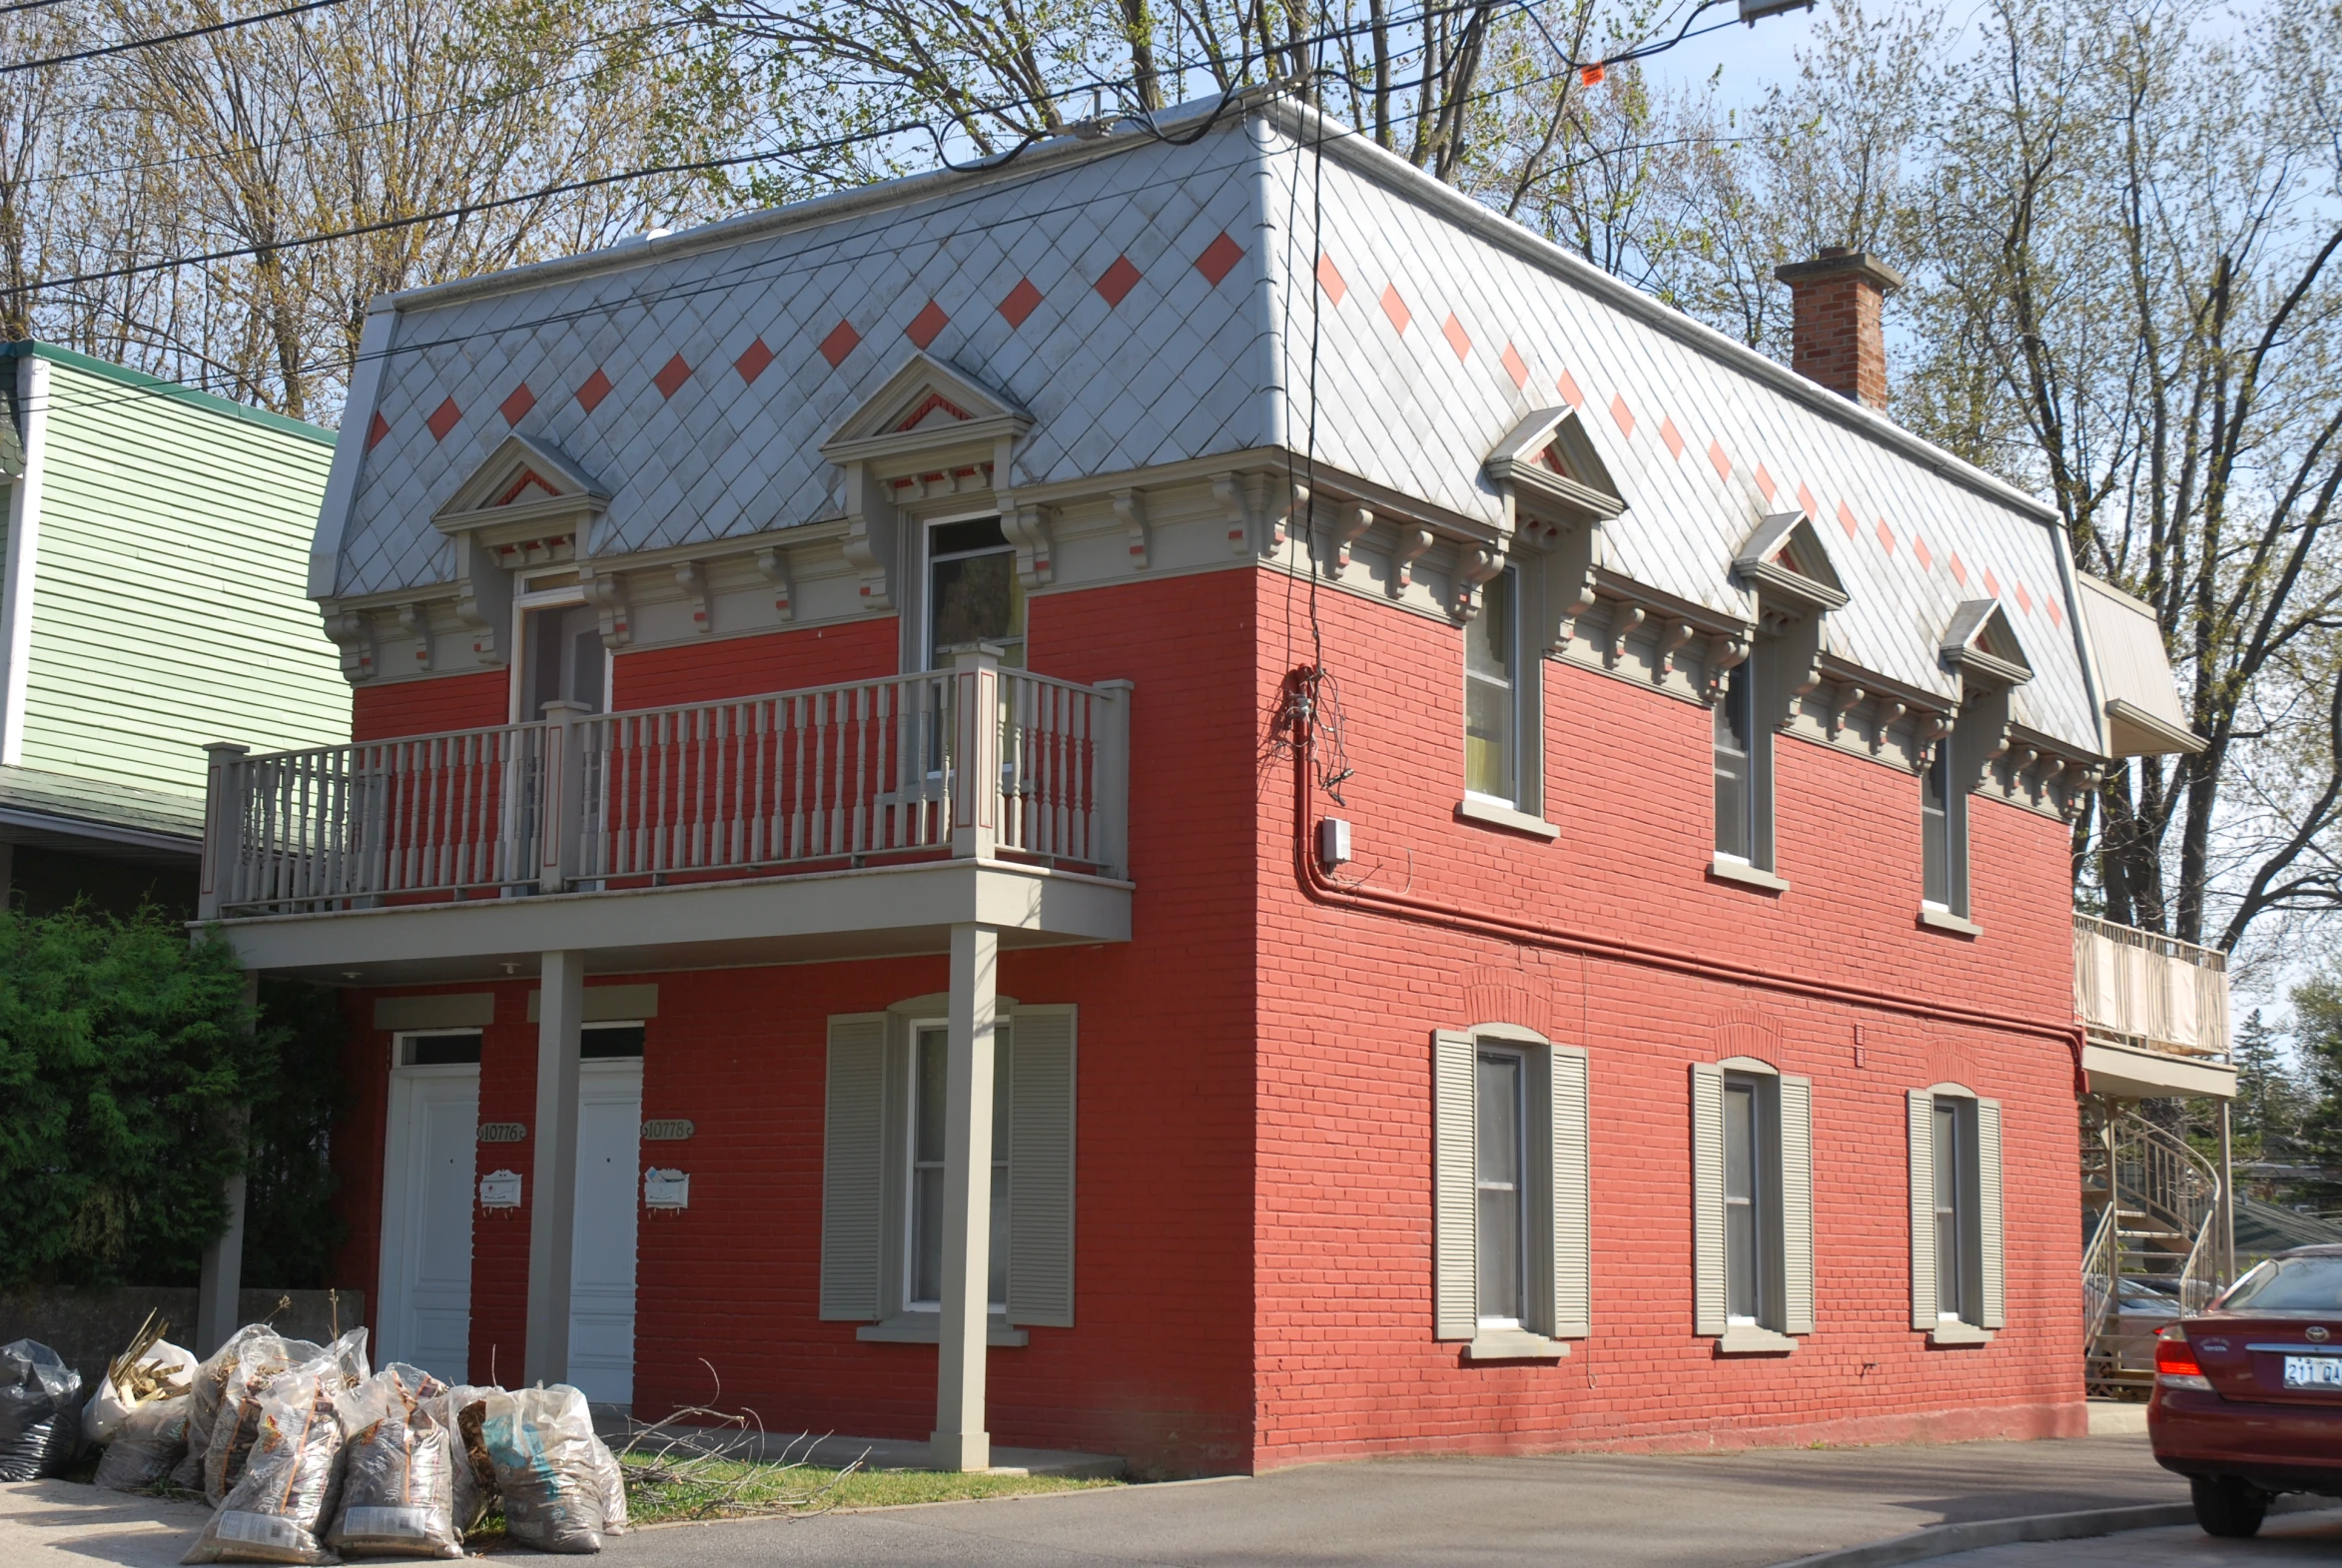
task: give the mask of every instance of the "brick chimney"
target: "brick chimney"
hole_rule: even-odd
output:
[[[1825,247],[1815,260],[1778,267],[1776,277],[1791,288],[1793,299],[1793,369],[1823,387],[1883,412],[1889,399],[1881,316],[1884,298],[1905,284],[1901,274],[1865,253],[1842,247]]]

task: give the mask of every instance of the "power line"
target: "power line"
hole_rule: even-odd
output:
[[[119,55],[137,50],[216,34],[342,4],[344,0],[307,0],[303,4],[160,35],[127,41],[0,67],[1,76],[97,58]]]

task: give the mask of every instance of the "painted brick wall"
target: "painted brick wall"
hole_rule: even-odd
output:
[[[2075,1146],[2070,1057],[2060,1046],[1541,950],[1308,902],[1295,889],[1289,768],[1279,766],[1261,820],[1258,1258],[1259,1466],[1414,1447],[1467,1451],[2043,1434],[2080,1422]],[[2069,913],[2060,825],[1986,802],[1973,809],[1975,913],[1986,932],[1973,944],[1918,927],[1917,784],[1906,774],[1798,741],[1779,745],[1779,866],[1793,888],[1779,897],[1712,881],[1709,713],[1598,673],[1546,664],[1550,843],[1453,820],[1461,789],[1461,647],[1457,631],[1344,597],[1321,596],[1318,614],[1346,725],[1345,807],[1318,795],[1312,812],[1353,821],[1351,880],[1560,926],[1636,939],[1677,951],[2063,1024],[2068,1007]],[[1592,1053],[1595,1334],[1558,1365],[1471,1365],[1431,1338],[1430,1031],[1492,1021],[1519,1023]],[[1743,1051],[1815,1079],[1818,1330],[1790,1357],[1722,1360],[1692,1331],[1688,1064]],[[1910,1330],[1904,1091],[1948,1079],[2004,1101],[2009,1327],[1985,1350],[1934,1351]],[[1266,712],[1293,654],[1264,637],[1258,692]],[[1262,623],[1282,607],[1282,584],[1260,578]],[[1868,1066],[1855,1067],[1856,1027],[1864,1028]]]
[[[356,686],[352,690],[352,739],[363,742],[418,734],[500,725],[508,721],[510,680],[504,669],[480,669],[417,680]]]
[[[870,678],[897,672],[900,617],[888,615],[857,622],[620,653],[613,661],[613,708],[635,709],[714,700]]]

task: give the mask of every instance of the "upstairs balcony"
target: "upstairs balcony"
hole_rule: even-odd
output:
[[[2225,954],[2079,913],[2074,918],[2074,1006],[2085,1032],[2084,1065],[2093,1093],[2124,1100],[2180,1096],[2232,1097],[2236,1075],[2229,1061],[2229,990]]]
[[[489,978],[535,968],[542,952],[578,949],[597,973],[942,951],[953,924],[992,926],[1007,947],[1128,940],[1127,824],[1130,682],[1086,686],[1003,666],[982,646],[949,669],[683,706],[598,713],[556,702],[542,721],[258,756],[230,744],[213,747],[200,908],[256,970],[379,984]]]

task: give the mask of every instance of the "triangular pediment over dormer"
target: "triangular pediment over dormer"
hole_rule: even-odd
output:
[[[855,409],[820,448],[827,458],[841,464],[944,451],[965,446],[990,451],[996,442],[1020,437],[1033,425],[1032,415],[1004,393],[924,352],[916,352]]]
[[[1840,608],[1850,598],[1821,532],[1803,510],[1767,515],[1747,538],[1733,563],[1735,572],[1755,586],[1762,597],[1784,602],[1788,607],[1810,613]]]
[[[507,436],[472,472],[432,516],[433,525],[446,534],[486,531],[498,541],[565,524],[573,529],[607,506],[608,493],[563,453],[544,442],[516,433]]]
[[[1555,507],[1575,517],[1600,521],[1618,516],[1627,505],[1574,409],[1564,406],[1538,410],[1523,417],[1488,453],[1482,466],[1489,479],[1518,502]]]
[[[1956,609],[1941,641],[1944,662],[1966,678],[1982,681],[1996,687],[2013,687],[2032,679],[2032,667],[1999,600],[1988,598],[1962,602]]]

